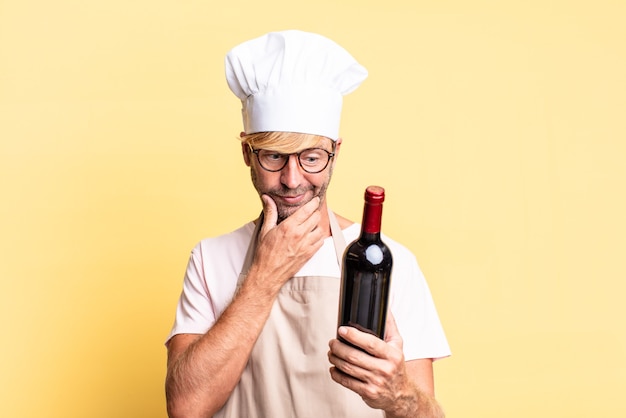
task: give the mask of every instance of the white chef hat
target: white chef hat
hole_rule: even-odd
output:
[[[321,135],[336,141],[339,136],[339,127],[343,96],[355,90],[368,75],[367,70],[362,66],[343,48],[331,40],[317,34],[293,30],[269,33],[236,46],[226,56],[225,61],[227,82],[231,90],[242,102],[242,114],[245,133],[276,131],[305,133]]]

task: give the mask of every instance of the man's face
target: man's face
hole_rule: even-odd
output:
[[[254,155],[249,151],[249,163],[251,170],[251,177],[253,184],[259,195],[265,194],[271,197],[276,204],[278,212],[278,223],[285,219],[316,196],[320,196],[320,201],[324,201],[327,189],[331,179],[334,162],[334,157],[325,169],[319,173],[312,174],[306,172],[301,168],[296,155],[291,155],[285,167],[281,171],[271,172],[263,169]],[[333,151],[332,141],[328,138],[317,146],[329,152]]]

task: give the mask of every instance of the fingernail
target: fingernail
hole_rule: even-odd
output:
[[[345,336],[348,332],[347,328],[342,326],[338,330],[338,334],[343,335],[341,336]]]

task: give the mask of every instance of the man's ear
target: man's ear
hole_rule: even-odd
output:
[[[249,167],[250,167],[251,162],[250,157],[251,159],[251,151],[250,147],[247,142],[243,141],[243,139],[246,135],[246,133],[242,131],[241,133],[240,131],[240,137],[242,140],[241,144],[242,146],[242,153],[245,164]]]
[[[334,156],[331,162],[331,163],[330,167],[331,173],[334,168],[337,160],[341,145],[343,139],[339,138],[334,142],[333,148],[334,146]]]
[[[336,159],[339,152],[342,141],[342,138],[338,138],[335,142],[335,159]]]
[[[244,161],[246,165],[246,166],[250,167],[251,163],[251,150],[248,144],[243,142],[241,143],[242,149],[242,153]]]

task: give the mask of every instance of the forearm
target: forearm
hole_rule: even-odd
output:
[[[400,394],[394,406],[393,410],[386,411],[386,418],[444,418],[445,414],[436,399],[428,394],[418,389],[416,385],[411,385],[406,392]]]
[[[317,227],[320,223],[319,198],[314,198],[278,225],[277,220],[278,213],[274,202],[264,194],[264,223],[259,233],[254,260],[241,287],[230,304],[210,330],[195,341],[170,341],[166,384],[167,406],[170,417],[196,418],[209,417],[222,407],[239,381],[254,345],[266,322],[277,294],[284,283],[298,271],[322,245],[327,231]]]
[[[170,417],[210,417],[224,404],[239,380],[255,343],[268,317],[275,295],[275,291],[258,286],[262,279],[248,276],[250,280],[245,282],[229,306],[210,330],[178,353],[174,353],[168,364],[168,372],[166,382],[166,392]]]

